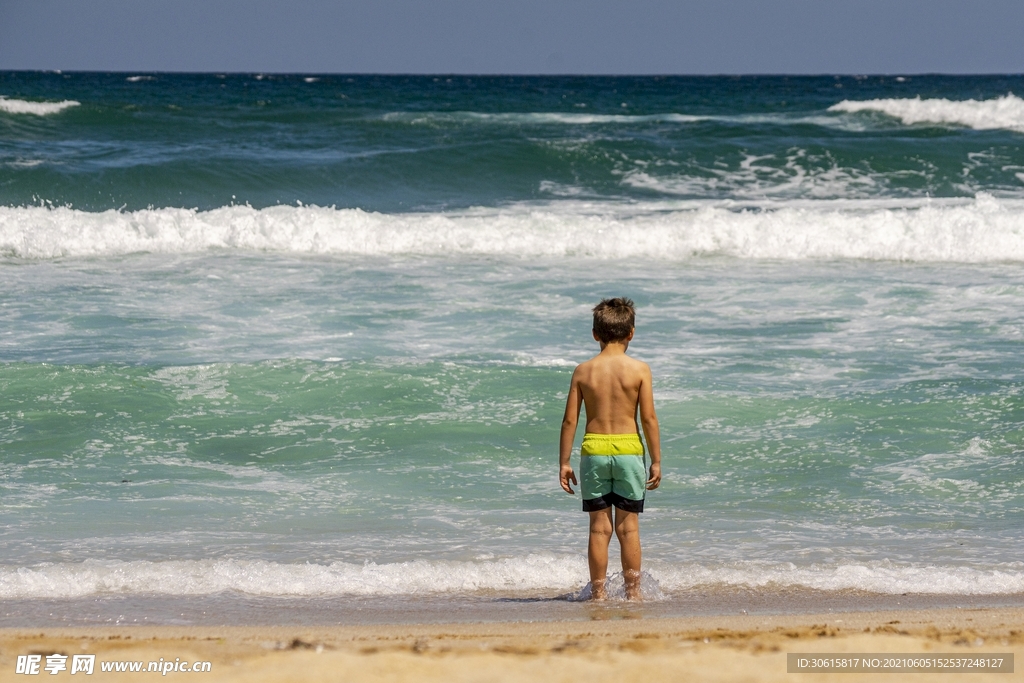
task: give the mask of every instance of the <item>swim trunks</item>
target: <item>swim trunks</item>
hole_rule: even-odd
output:
[[[645,450],[638,434],[600,434],[586,433],[581,448],[580,482],[584,512],[597,511],[613,506],[628,512],[643,512],[647,476],[644,456]]]

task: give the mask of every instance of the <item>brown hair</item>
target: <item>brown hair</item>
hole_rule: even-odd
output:
[[[606,343],[623,340],[627,338],[633,330],[635,325],[635,312],[634,303],[630,298],[618,297],[620,298],[603,299],[593,310],[593,331],[600,341]]]

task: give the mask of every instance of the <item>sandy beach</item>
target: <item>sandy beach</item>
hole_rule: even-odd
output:
[[[965,673],[872,674],[862,673],[787,673],[787,653],[952,653],[963,656],[1024,652],[1024,610],[991,608],[879,612],[632,619],[628,610],[604,609],[594,611],[595,620],[585,621],[308,627],[149,627],[9,629],[0,630],[0,669],[3,680],[15,680],[17,655],[41,654],[43,667],[49,654],[96,654],[95,680],[152,680],[153,672],[101,672],[101,661],[160,661],[210,662],[210,672],[200,675],[216,681],[310,681],[333,680],[360,681],[576,681],[580,680],[713,681],[853,680],[912,675],[916,680],[963,681]],[[973,673],[970,680],[1024,681],[1019,664],[1013,673]],[[193,674],[171,671],[170,678],[188,677]]]

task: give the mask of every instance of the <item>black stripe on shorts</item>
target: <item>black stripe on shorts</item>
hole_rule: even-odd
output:
[[[588,512],[601,510],[613,506],[627,512],[643,513],[645,499],[627,499],[620,495],[610,491],[609,493],[597,498],[582,501],[583,511]]]

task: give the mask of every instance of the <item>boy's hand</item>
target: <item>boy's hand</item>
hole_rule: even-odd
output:
[[[561,487],[568,493],[574,495],[574,490],[570,487],[570,482],[575,485],[578,485],[575,473],[570,465],[561,465],[559,477]]]
[[[661,470],[660,463],[652,463],[650,467],[650,472],[649,477],[646,483],[646,490],[653,490],[659,487],[661,479]]]

